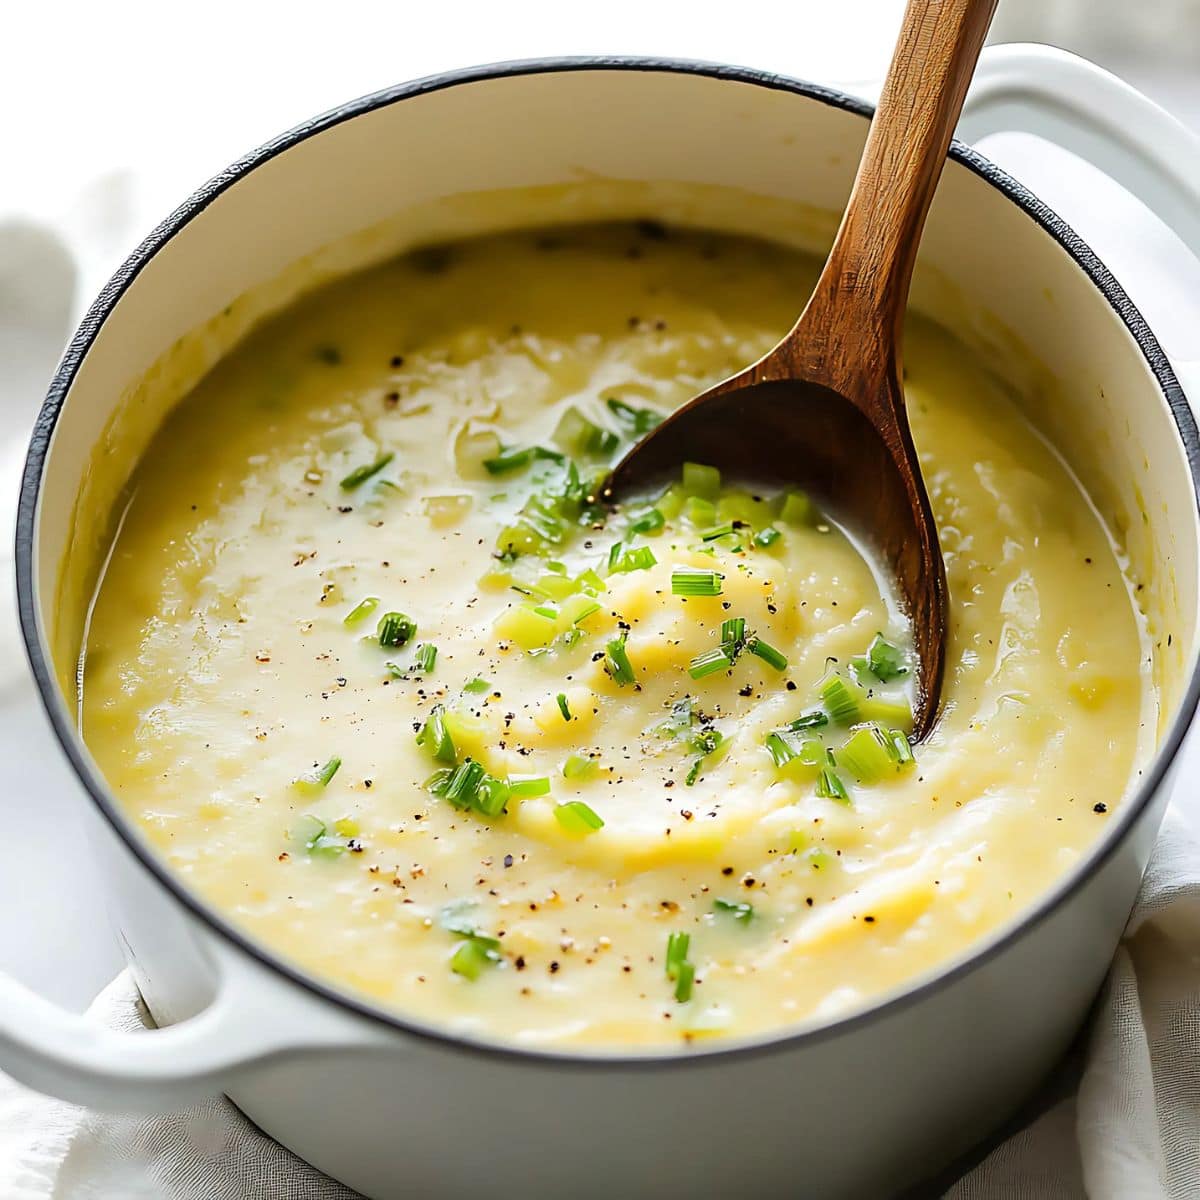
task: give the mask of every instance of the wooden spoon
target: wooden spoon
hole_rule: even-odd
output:
[[[758,362],[687,403],[629,451],[600,489],[605,503],[639,494],[677,472],[685,459],[710,464],[745,480],[797,484],[814,492],[854,531],[871,541],[895,574],[919,659],[914,733],[919,740],[929,732],[936,718],[943,676],[948,615],[947,583],[937,533],[909,429],[901,383],[901,331],[918,244],[943,163],[997,0],[910,0],[841,226],[807,307],[786,337]]]

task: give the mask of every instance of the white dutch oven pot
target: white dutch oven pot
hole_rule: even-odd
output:
[[[960,1158],[1018,1109],[1068,1047],[1098,990],[1132,903],[1167,800],[1172,767],[1197,701],[1197,431],[1175,373],[1146,324],[1090,248],[1032,195],[962,143],[953,147],[923,242],[915,300],[975,344],[986,329],[1007,329],[1060,383],[1040,417],[1109,517],[1118,521],[1161,648],[1154,665],[1165,700],[1157,753],[1094,849],[1031,911],[973,951],[859,1015],[750,1045],[642,1057],[526,1052],[455,1039],[337,992],[252,944],[165,870],[122,817],[76,733],[73,698],[63,697],[53,648],[79,634],[59,627],[55,588],[73,536],[76,498],[118,399],[170,345],[242,294],[324,245],[445,196],[595,177],[730,184],[840,212],[867,128],[868,108],[840,94],[754,71],[674,62],[599,59],[515,64],[435,77],[360,100],[286,134],[209,183],[151,235],[100,294],[66,353],[34,433],[21,497],[17,557],[21,620],[32,666],[57,735],[93,802],[80,798],[108,872],[117,921],[137,982],[162,1030],[134,1036],[106,1031],[0,978],[0,1066],[27,1084],[78,1103],[153,1111],[224,1090],[267,1132],[325,1171],[373,1197],[486,1194],[531,1196],[876,1195],[892,1193]],[[1109,75],[1059,52],[1008,46],[984,63],[963,123],[971,139],[1001,128],[1039,131],[1110,171],[1200,249],[1200,147],[1175,121]]]

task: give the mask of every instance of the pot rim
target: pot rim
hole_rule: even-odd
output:
[[[157,252],[219,196],[258,167],[309,138],[355,118],[402,101],[456,86],[518,76],[593,71],[653,72],[712,78],[785,92],[869,119],[875,107],[840,91],[768,71],[701,60],[616,55],[539,57],[449,70],[370,93],[329,110],[265,143],[201,186],[149,234],[116,271],[84,315],[52,379],[31,436],[19,494],[15,547],[17,598],[22,637],[41,701],[62,749],[100,813],[140,864],[183,906],[234,947],[317,998],[389,1028],[454,1050],[563,1067],[611,1068],[684,1066],[787,1050],[849,1034],[857,1027],[892,1015],[933,995],[994,959],[1083,887],[1111,856],[1146,809],[1176,757],[1200,701],[1200,658],[1193,662],[1189,682],[1168,730],[1141,780],[1086,859],[1042,895],[1021,918],[974,950],[965,950],[945,966],[861,1009],[835,1021],[758,1037],[752,1041],[612,1053],[517,1046],[463,1035],[392,1012],[317,978],[238,929],[202,897],[192,892],[134,831],[109,794],[108,785],[92,763],[57,694],[53,668],[39,628],[34,578],[34,551],[41,483],[49,448],[66,397],[89,349],[120,299]],[[1169,407],[1188,462],[1198,513],[1200,509],[1200,434],[1182,388],[1167,357],[1136,306],[1088,244],[1052,210],[1025,187],[971,147],[954,140],[947,155],[1000,192],[1049,234],[1092,281],[1137,343]]]

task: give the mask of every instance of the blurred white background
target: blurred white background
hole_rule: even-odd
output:
[[[904,0],[746,0],[722,6],[619,0],[598,4],[510,0],[505,3],[350,0],[326,4],[217,0],[196,4],[111,0],[107,4],[12,0],[3,7],[0,71],[0,523],[4,524],[24,437],[60,348],[78,311],[129,249],[199,183],[248,150],[300,120],[355,96],[419,75],[474,63],[553,54],[629,53],[701,58],[758,66],[871,94],[888,61]],[[0,696],[0,754],[5,762],[4,824],[9,834],[0,881],[0,970],[11,970],[65,1003],[81,1007],[121,963],[104,918],[99,887],[72,818],[78,788],[62,766],[24,676],[7,600],[0,612],[0,668],[8,663],[12,681]],[[993,40],[1044,40],[1080,51],[1122,75],[1200,128],[1200,0],[1002,0]],[[1145,255],[1141,233],[1124,244],[1105,242],[1102,252],[1123,281]],[[1076,194],[1058,182],[1065,214],[1091,236]],[[1052,170],[1028,181],[1055,205],[1056,178]],[[1199,309],[1170,303],[1166,316],[1193,328]],[[0,553],[0,604],[11,567],[7,532]],[[1147,225],[1171,255],[1173,243]]]

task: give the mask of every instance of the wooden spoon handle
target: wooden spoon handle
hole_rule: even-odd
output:
[[[997,0],[909,0],[897,44],[844,216],[829,257],[809,303],[788,342],[797,341],[790,371],[824,380],[843,394],[854,394],[865,377],[887,369],[896,357],[913,267],[925,219]]]

